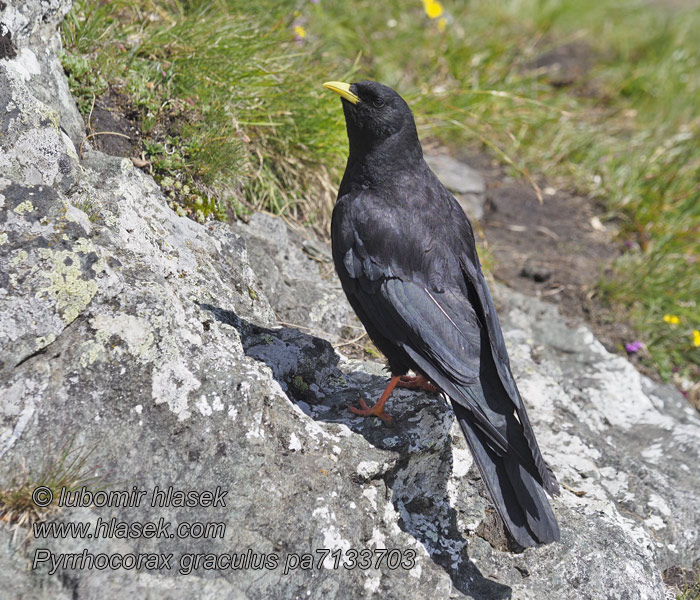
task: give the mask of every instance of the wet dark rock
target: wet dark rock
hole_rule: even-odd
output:
[[[8,27],[0,22],[0,59],[10,59],[16,57],[16,51],[12,43],[12,35]]]

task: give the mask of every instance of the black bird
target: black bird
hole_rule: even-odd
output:
[[[341,95],[349,142],[349,156],[332,216],[331,233],[334,264],[349,301],[375,344],[387,359],[392,378],[375,406],[350,409],[358,415],[375,415],[388,420],[383,405],[395,386],[436,388],[448,396],[494,505],[512,536],[523,548],[560,540],[559,527],[545,494],[559,495],[559,482],[542,456],[512,374],[501,328],[477,255],[472,228],[460,205],[425,163],[410,106],[393,90],[376,82],[364,81],[356,83],[328,82],[323,86]],[[412,369],[418,377],[405,376]]]

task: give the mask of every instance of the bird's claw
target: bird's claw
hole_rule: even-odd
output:
[[[377,416],[385,422],[389,423],[392,421],[392,417],[385,412],[383,402],[381,406],[379,402],[369,408],[364,400],[364,399],[360,397],[359,401],[361,408],[353,407],[349,407],[350,412],[364,417],[371,416]]]
[[[432,393],[436,393],[439,391],[436,386],[429,382],[429,380],[421,375],[414,377],[403,375],[400,378],[396,385],[399,387],[406,389],[420,389]]]

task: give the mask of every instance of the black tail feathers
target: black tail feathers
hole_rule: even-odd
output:
[[[458,420],[493,503],[511,535],[524,548],[559,541],[560,537],[559,527],[543,488],[543,483],[526,469],[517,456],[507,454],[494,450],[487,437],[473,422],[466,408],[453,401],[453,407]]]

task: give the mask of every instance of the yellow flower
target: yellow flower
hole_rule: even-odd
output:
[[[298,38],[302,39],[306,38],[307,34],[305,28],[300,25],[298,25],[293,28],[293,30],[295,34]]]
[[[439,17],[443,14],[443,8],[441,3],[437,0],[423,0],[424,9],[427,16],[431,19],[435,19]]]
[[[447,20],[443,17],[444,18],[440,18],[437,25],[440,32],[443,32],[445,29],[447,24]]]
[[[676,325],[680,323],[680,320],[678,316],[669,314],[665,314],[663,317],[664,321],[669,324]]]
[[[698,330],[693,330],[693,346],[696,347],[700,347],[700,331]]]

